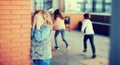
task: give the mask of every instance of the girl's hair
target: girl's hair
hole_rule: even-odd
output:
[[[85,13],[84,16],[85,19],[89,19],[89,15],[91,15],[89,13]]]
[[[64,19],[64,17],[62,15],[60,10],[58,9],[57,8],[54,12],[54,20],[56,20],[58,16],[59,17],[62,19]]]
[[[39,10],[37,10],[33,13],[32,18],[32,26],[34,22],[35,15],[39,13]]]
[[[45,10],[36,10],[33,16],[34,18],[36,14],[40,13],[45,21],[44,23],[48,24],[48,25],[52,26],[52,20],[50,14]]]

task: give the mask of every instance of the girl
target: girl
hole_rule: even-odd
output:
[[[68,51],[69,47],[67,40],[66,42],[65,35],[65,28],[64,19],[62,15],[60,10],[58,9],[57,8],[54,12],[54,27],[55,33],[54,37],[55,41],[55,49],[59,49],[57,37],[59,33],[61,33],[62,39],[66,45],[66,48]]]
[[[36,65],[50,65],[50,60],[52,56],[51,50],[50,37],[51,31],[52,21],[50,16],[48,12],[44,10],[37,10],[36,12],[35,10],[34,16],[33,23],[31,31],[31,57],[33,61],[33,64]],[[34,32],[39,31],[39,35],[38,35]]]

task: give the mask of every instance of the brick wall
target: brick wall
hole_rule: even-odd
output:
[[[72,30],[77,29],[80,21],[83,21],[84,17],[83,19],[83,14],[64,14],[64,16],[70,16],[70,29]]]
[[[0,0],[0,65],[30,65],[30,56],[29,58],[30,52],[29,54],[30,46],[30,33],[31,17],[30,4],[30,0]]]

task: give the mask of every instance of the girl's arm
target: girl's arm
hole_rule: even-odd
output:
[[[41,41],[45,39],[49,38],[49,37],[51,33],[51,27],[49,26],[47,26],[41,29],[36,29],[35,32],[34,37],[36,40],[37,41]]]
[[[31,29],[31,38],[35,37],[34,36],[35,30],[35,23],[36,19],[35,16],[34,16]]]

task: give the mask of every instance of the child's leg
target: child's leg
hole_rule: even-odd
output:
[[[89,37],[90,41],[90,42],[92,50],[93,55],[95,55],[96,52],[94,42],[94,35],[90,35],[90,39]]]
[[[94,35],[90,35],[90,39],[89,37],[92,50],[92,54],[93,52],[92,58],[95,58],[96,56],[96,51],[94,43]]]
[[[65,30],[63,30],[65,29],[61,30],[61,33],[62,39],[66,45],[66,49],[68,47],[68,43],[65,38]]]
[[[58,30],[56,30],[55,33],[54,37],[55,41],[55,47],[56,49],[59,48],[58,43],[57,37],[58,37],[60,31]]]
[[[82,52],[86,52],[87,50],[87,42],[88,36],[86,35],[84,35],[84,40],[83,38],[84,46],[84,51]]]

